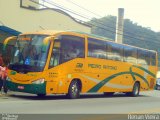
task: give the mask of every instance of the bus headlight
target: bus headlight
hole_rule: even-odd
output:
[[[6,81],[10,81],[12,80],[8,77],[7,76]]]
[[[43,79],[39,79],[37,80],[32,82],[32,84],[43,84],[45,80],[46,79],[41,78]]]

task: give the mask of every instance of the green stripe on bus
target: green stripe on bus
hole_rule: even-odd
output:
[[[121,75],[126,74],[130,74],[130,72],[122,72],[115,74],[105,79],[96,85],[87,92],[97,92],[103,85],[104,87],[104,83],[105,84],[114,78]]]
[[[145,78],[141,75],[137,73],[132,71],[132,67],[136,67],[142,70],[147,73],[153,77],[156,77],[154,76],[156,75],[151,72],[147,70],[142,67],[133,65],[133,66],[130,67],[130,71],[128,72],[123,72],[117,73],[113,75],[112,75],[109,77],[103,80],[99,83],[90,89],[88,92],[96,92],[108,82],[114,78],[119,76],[122,75],[127,74],[131,74],[134,81],[136,80],[135,76],[137,76],[141,78],[147,85],[149,88],[149,84],[147,80],[145,79],[147,78]]]
[[[132,67],[135,67],[140,69],[151,75],[152,77],[156,77],[156,75],[148,70],[140,66],[133,65]]]

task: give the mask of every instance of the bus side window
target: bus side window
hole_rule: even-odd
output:
[[[147,50],[145,53],[145,60],[148,66],[149,64],[150,66],[150,54]]]
[[[112,46],[111,45],[107,43],[106,47],[107,45],[107,51],[106,49],[107,53],[107,59],[112,60],[113,59],[112,52]]]
[[[58,56],[59,52],[55,50],[54,49],[51,55],[50,63],[50,67],[53,67],[58,65],[59,63],[59,54]]]
[[[55,40],[54,45],[51,56],[50,61],[49,68],[56,66],[59,64],[60,53],[59,49],[60,51],[60,42],[59,41],[56,41]]]
[[[61,55],[60,59],[60,63],[62,63],[66,62],[75,58],[84,58],[85,54],[85,47],[84,47],[85,45],[84,38],[76,36],[64,35],[62,36],[61,37],[61,41],[60,39],[61,43],[61,47],[60,51]]]
[[[109,42],[107,42],[107,55],[108,59],[113,60],[119,61],[123,61],[123,46],[121,45]]]
[[[137,49],[136,48],[128,47],[129,46],[124,46],[124,62],[137,63]]]
[[[150,62],[149,55],[148,51],[142,50],[138,50],[138,64],[149,65],[150,65]]]
[[[151,51],[150,55],[151,65],[154,66],[156,65],[156,53],[152,53]]]
[[[107,55],[106,57],[106,46],[104,41],[100,41],[92,38],[88,38],[88,57],[98,58],[105,59],[106,59]]]

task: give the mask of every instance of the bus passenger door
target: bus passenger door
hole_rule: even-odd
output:
[[[47,92],[50,93],[57,93],[57,88],[58,80],[57,82],[58,78],[59,70],[57,67],[59,65],[60,53],[60,41],[58,39],[54,39],[56,40],[51,41],[50,51],[49,51],[47,63],[46,68],[47,66],[46,70],[48,68],[46,75],[47,73],[47,81],[48,79],[47,84]],[[47,42],[46,40],[45,44]],[[54,38],[49,38],[52,39]]]

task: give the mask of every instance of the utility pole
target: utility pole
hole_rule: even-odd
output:
[[[116,38],[115,42],[119,43],[123,43],[123,32],[124,18],[123,20],[124,14],[124,8],[118,8],[118,14],[116,26]]]

